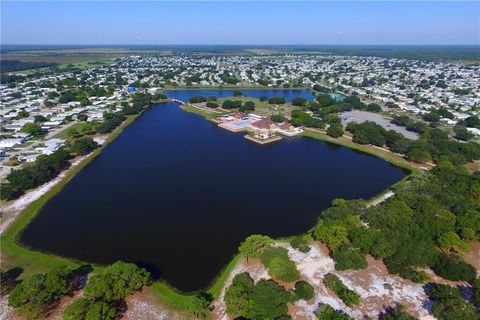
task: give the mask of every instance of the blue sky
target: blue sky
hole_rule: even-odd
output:
[[[231,1],[221,2],[94,2],[90,1],[58,2],[43,2],[5,1],[1,0],[1,43],[6,44],[258,44],[469,44],[480,44],[480,1],[462,2],[436,2],[432,1],[384,2],[371,1],[337,2],[235,2]]]

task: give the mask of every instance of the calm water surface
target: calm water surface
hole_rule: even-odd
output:
[[[299,234],[313,226],[320,211],[335,198],[368,198],[401,179],[406,173],[377,158],[323,142],[306,138],[284,139],[277,143],[263,146],[247,141],[241,133],[230,133],[196,115],[182,111],[175,103],[165,103],[151,108],[124,130],[122,134],[103,150],[100,156],[73,178],[59,194],[49,201],[37,217],[22,234],[21,242],[34,248],[85,261],[106,264],[119,260],[141,263],[177,288],[187,291],[205,288],[235,253],[240,242],[249,234],[260,233],[275,237]],[[186,99],[190,92],[175,91],[175,97]]]

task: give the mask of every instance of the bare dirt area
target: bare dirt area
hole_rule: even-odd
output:
[[[469,252],[465,253],[463,257],[465,261],[475,267],[477,271],[477,276],[480,276],[480,241],[475,241],[470,243],[469,242],[468,248],[469,246]]]
[[[127,310],[121,319],[128,320],[140,320],[138,319],[147,320],[180,320],[189,319],[185,315],[162,307],[156,300],[148,288],[146,288],[140,292],[135,294],[131,296],[126,299],[127,306]]]
[[[356,319],[362,319],[366,316],[376,318],[380,312],[384,310],[386,306],[395,306],[399,303],[403,304],[408,312],[412,315],[419,318],[428,319],[429,313],[429,306],[428,299],[421,284],[417,284],[403,278],[389,274],[383,262],[368,256],[369,267],[363,270],[335,271],[334,262],[328,255],[328,249],[322,244],[315,242],[308,253],[303,253],[292,248],[287,244],[283,243],[277,245],[287,248],[290,259],[295,262],[303,280],[308,282],[315,288],[315,297],[308,301],[301,300],[289,305],[289,315],[295,320],[315,319],[315,312],[319,303],[326,303],[339,310],[343,311]],[[241,259],[230,275],[219,298],[212,303],[215,307],[213,318],[225,320],[230,319],[226,313],[223,299],[225,288],[229,286],[234,276],[239,273],[247,271],[255,281],[270,278],[260,261],[251,259],[247,264],[246,259]],[[361,304],[352,308],[346,306],[337,295],[325,287],[322,280],[327,273],[334,273],[352,290],[358,293],[361,297]],[[291,288],[292,283],[286,287]]]

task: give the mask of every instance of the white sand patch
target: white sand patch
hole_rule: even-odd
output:
[[[85,159],[88,155],[77,158],[73,161],[70,168],[60,173],[57,177],[50,181],[30,191],[23,195],[19,198],[8,203],[0,207],[0,212],[2,212],[2,216],[6,216],[6,218],[2,219],[0,225],[0,234],[2,234],[13,222],[20,213],[28,206],[50,190],[63,179],[72,168],[78,165],[81,161]]]
[[[157,304],[154,304],[136,299],[129,303],[128,308],[122,319],[129,320],[136,320],[140,319],[145,320],[168,320],[175,320],[184,319],[186,318],[172,311],[163,308]]]
[[[106,140],[108,136],[109,135],[102,135],[104,136],[99,136],[92,139],[100,145],[103,145]]]
[[[8,296],[4,295],[6,296],[0,296],[0,319],[7,320],[7,319],[10,320],[17,319],[16,313],[14,309],[8,305]]]
[[[417,316],[425,316],[429,314],[428,305],[428,298],[421,284],[409,283],[405,280],[397,276],[389,275],[380,275],[373,273],[369,274],[370,279],[362,279],[361,283],[356,282],[357,279],[355,271],[347,271],[343,272],[334,272],[346,286],[360,295],[361,299],[360,307],[362,308],[363,314],[367,315],[371,317],[375,317],[383,310],[379,309],[378,301],[381,301],[384,306],[390,305],[395,307],[395,303],[408,304],[410,310],[417,314]]]

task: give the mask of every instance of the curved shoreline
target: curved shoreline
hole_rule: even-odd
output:
[[[14,221],[7,227],[0,238],[3,253],[0,263],[3,267],[22,267],[25,271],[22,276],[46,271],[55,266],[63,265],[76,266],[83,264],[89,264],[71,258],[67,258],[50,253],[33,250],[18,242],[18,238],[21,233],[37,215],[48,201],[62,190],[65,185],[79,172],[100,154],[107,145],[120,135],[125,128],[144,113],[128,117],[124,122],[110,134],[102,145],[66,171],[64,177],[44,194],[28,205],[16,216]],[[151,288],[159,302],[173,309],[182,310],[193,292],[182,292],[163,280],[159,280],[154,282]],[[237,253],[222,269],[216,278],[203,290],[209,293],[215,298],[220,294],[231,271],[238,263],[240,257]],[[304,135],[312,138],[340,145],[378,157],[396,166],[407,170],[412,173],[419,169],[407,164],[408,160],[402,160],[406,163],[397,163],[372,150],[365,151],[362,147],[357,148],[337,142],[324,139],[318,135]],[[369,199],[370,202],[380,197],[396,185],[406,180],[411,174],[407,174],[402,180],[390,186],[385,190]],[[194,112],[211,121],[207,114],[183,108],[186,112]],[[104,266],[92,264],[95,270],[101,270]]]

